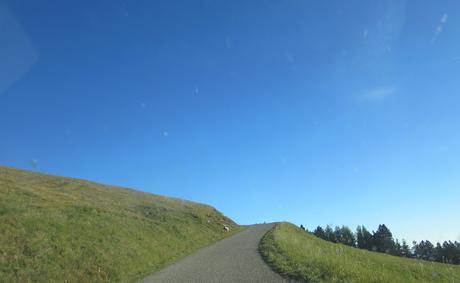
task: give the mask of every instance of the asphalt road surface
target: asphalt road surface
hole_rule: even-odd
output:
[[[140,281],[145,283],[162,282],[160,283],[205,282],[287,282],[277,274],[271,270],[269,266],[262,259],[258,251],[258,245],[263,235],[273,227],[273,224],[261,224],[250,226],[245,230],[222,240],[195,253],[147,277]]]

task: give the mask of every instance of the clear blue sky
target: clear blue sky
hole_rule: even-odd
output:
[[[386,223],[397,237],[412,240],[460,240],[460,1],[450,1],[150,1],[10,1],[0,0],[0,164],[130,187],[145,191],[211,204],[240,223],[287,220],[311,229],[317,225],[362,224],[373,230],[380,223]]]

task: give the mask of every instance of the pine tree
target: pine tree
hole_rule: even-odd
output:
[[[455,257],[453,259],[452,263],[455,264],[460,264],[460,243],[456,241],[454,243]]]
[[[324,232],[325,232],[325,236],[326,240],[336,243],[337,242],[333,229],[328,225],[327,225]]]
[[[389,253],[393,253],[394,248],[395,244],[393,240],[392,234],[390,230],[383,224],[380,224],[376,232],[373,233],[373,238],[372,236],[374,247],[375,245],[375,250],[379,252]]]
[[[401,256],[406,257],[410,257],[408,258],[412,257],[412,256],[409,245],[407,243],[405,239],[402,240],[401,251]]]
[[[343,227],[336,227],[336,231],[335,231],[337,242],[347,245],[351,246],[355,246],[356,240],[354,235],[350,228],[346,226],[341,226]]]
[[[435,261],[440,262],[445,262],[445,258],[444,251],[441,244],[438,242],[437,242],[435,250]]]
[[[445,257],[445,262],[447,263],[456,264],[460,264],[460,243],[456,242],[446,241],[445,240],[442,246]]]
[[[314,231],[313,233],[315,236],[325,240],[327,240],[325,233],[325,232],[321,226],[317,226],[317,227]]]
[[[334,237],[336,242],[338,243],[342,243],[342,239],[341,230],[339,226],[336,226],[334,229]]]
[[[363,226],[358,226],[356,231],[357,247],[363,249],[371,250],[372,248],[372,234]]]
[[[432,243],[431,242],[427,240],[428,241],[422,241],[414,246],[414,252],[416,257],[423,260],[432,261],[435,259],[435,249]]]
[[[398,256],[402,256],[402,245],[400,244],[398,239],[395,240],[394,248],[391,252],[392,255]]]

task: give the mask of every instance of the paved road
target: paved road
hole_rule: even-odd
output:
[[[250,226],[245,230],[222,240],[195,253],[145,278],[141,282],[148,283],[159,282],[163,283],[190,282],[286,282],[277,274],[272,271],[265,263],[258,252],[258,246],[259,242],[263,236],[269,229],[273,227],[273,224],[260,224]]]

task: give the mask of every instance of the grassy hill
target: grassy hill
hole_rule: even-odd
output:
[[[275,270],[286,277],[307,282],[411,282],[460,282],[460,266],[429,262],[392,256],[354,248],[340,244],[336,244],[322,240],[288,223],[278,223],[272,230],[265,235],[259,246],[260,251],[265,260]]]
[[[200,248],[225,237],[241,229],[238,225],[210,206],[136,191],[117,187],[103,185],[76,179],[59,177],[29,172],[0,166],[0,277],[2,282],[50,282],[55,281],[66,282],[133,281],[172,262]],[[231,233],[224,233],[223,223],[231,227]]]

